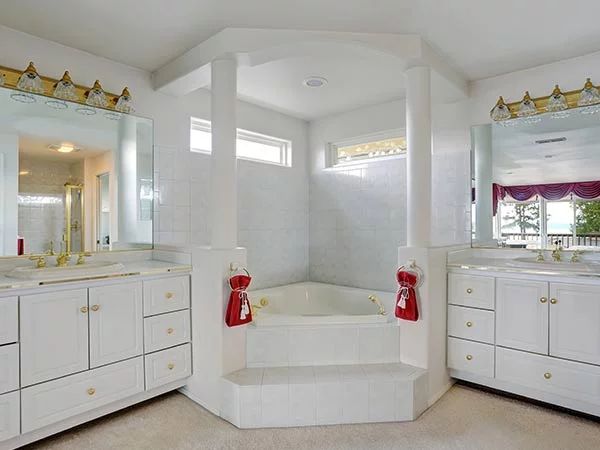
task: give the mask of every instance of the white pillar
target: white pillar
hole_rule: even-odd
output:
[[[426,67],[411,67],[406,72],[406,93],[407,159],[407,247],[428,247],[431,241],[431,106],[430,83],[430,69]]]
[[[124,114],[119,122],[118,137],[118,151],[116,165],[117,165],[118,199],[117,211],[118,223],[118,232],[117,236],[111,236],[111,241],[114,245],[124,249],[127,244],[139,242],[137,232],[137,222],[139,207],[138,192],[137,185],[138,181],[137,170],[137,126],[135,117]]]
[[[491,244],[493,240],[493,215],[492,192],[493,173],[492,168],[492,128],[490,124],[473,127],[472,136],[473,141],[472,146],[474,153],[475,179],[475,193],[476,207],[475,228],[476,232],[475,237],[476,241],[482,244]]]
[[[213,248],[237,248],[237,186],[236,137],[236,107],[237,85],[237,62],[234,57],[213,60],[212,65],[211,99],[212,145],[211,168],[210,182],[211,196],[212,235],[211,244]]]

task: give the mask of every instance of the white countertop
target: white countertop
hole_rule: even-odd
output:
[[[512,258],[501,258],[474,256],[468,256],[463,258],[451,260],[447,262],[448,269],[462,269],[493,272],[503,272],[538,275],[548,275],[566,277],[600,278],[600,264],[595,262],[590,264],[590,268],[586,270],[582,269],[580,270],[569,267],[569,262],[557,263],[546,261],[538,266],[530,263],[521,265]]]
[[[128,276],[141,276],[156,275],[176,272],[180,272],[184,273],[191,272],[193,266],[186,264],[181,264],[159,260],[147,259],[146,260],[124,261],[120,269],[109,273],[104,272],[100,275],[86,274],[79,275],[71,273],[62,274],[58,273],[52,279],[34,280],[13,278],[6,275],[8,271],[4,271],[0,272],[0,293],[10,289],[22,289],[33,288],[49,284],[55,284],[63,282],[68,282],[90,280],[98,280]]]

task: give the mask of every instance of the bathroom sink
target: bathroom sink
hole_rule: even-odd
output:
[[[506,263],[508,265],[513,267],[532,268],[542,270],[549,270],[571,272],[596,272],[600,273],[600,264],[591,262],[571,262],[568,260],[558,262],[552,261],[537,261],[535,257],[520,257]]]
[[[94,261],[79,265],[73,264],[63,267],[50,266],[43,268],[29,267],[18,267],[13,269],[5,275],[9,277],[30,280],[37,280],[64,279],[103,275],[121,272],[125,267],[120,263],[101,261]]]

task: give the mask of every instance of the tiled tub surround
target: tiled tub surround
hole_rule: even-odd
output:
[[[398,363],[386,364],[369,364],[257,368],[246,369],[230,374],[222,379],[222,417],[240,428],[282,427],[356,423],[406,421],[416,419],[427,407],[427,375],[425,370]]]

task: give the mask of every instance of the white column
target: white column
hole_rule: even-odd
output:
[[[406,72],[406,115],[407,137],[407,247],[427,247],[431,241],[431,106],[430,83],[430,69],[426,67],[411,67]]]
[[[491,244],[493,240],[493,214],[492,191],[493,174],[492,169],[492,128],[490,124],[473,127],[472,133],[474,157],[475,175],[475,191],[476,207],[475,228],[476,232],[475,239],[482,244]]]
[[[118,151],[116,164],[117,168],[118,196],[117,208],[118,232],[117,236],[111,235],[111,242],[116,246],[123,248],[128,244],[134,243],[138,242],[137,229],[137,222],[139,206],[137,183],[137,126],[135,118],[124,114],[122,118],[119,122],[118,139]]]
[[[211,244],[213,248],[237,248],[237,201],[236,118],[237,74],[237,61],[232,57],[214,60],[212,64],[211,105],[212,137],[211,175],[210,176],[212,229]]]

